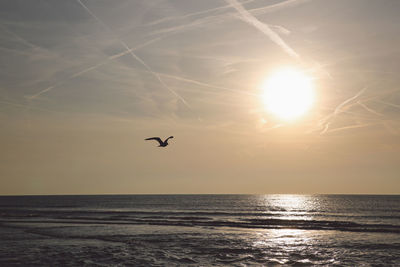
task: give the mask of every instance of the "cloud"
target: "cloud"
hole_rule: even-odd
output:
[[[115,37],[118,41],[134,59],[140,62],[155,78],[159,81],[161,85],[177,97],[184,105],[190,109],[191,109],[190,105],[187,102],[182,96],[172,89],[166,84],[165,83],[158,74],[154,72],[151,68],[145,61],[135,54],[131,48],[121,39],[117,37]],[[77,0],[77,1],[94,19],[108,30],[113,33],[113,31],[85,5],[83,4],[81,0]]]
[[[295,58],[299,58],[299,56],[290,46],[286,44],[282,38],[276,33],[266,24],[261,22],[248,11],[236,0],[224,0],[228,3],[239,12],[239,13],[244,21],[253,26],[259,30],[272,40],[275,43],[279,46],[287,53],[291,56]]]

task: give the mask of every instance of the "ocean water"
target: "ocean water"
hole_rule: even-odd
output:
[[[95,196],[0,196],[0,266],[294,266],[400,266],[400,196],[354,195],[103,195]]]

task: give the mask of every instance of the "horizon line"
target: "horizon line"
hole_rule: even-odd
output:
[[[239,195],[237,196],[244,195],[242,196],[249,195],[293,195],[316,196],[324,196],[331,195],[329,196],[339,195],[343,195],[354,196],[358,195],[363,196],[400,196],[400,193],[134,193],[130,194],[124,193],[120,194],[118,193],[104,193],[100,194],[8,194],[0,194],[0,197],[23,197],[28,196],[26,197],[33,196],[165,196],[180,195],[184,196],[197,195]]]

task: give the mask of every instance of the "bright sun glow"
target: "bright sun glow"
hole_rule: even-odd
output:
[[[263,101],[268,111],[285,120],[293,120],[305,114],[311,107],[314,101],[314,91],[311,78],[299,71],[292,69],[285,69],[275,73],[266,80],[262,85],[263,95]]]

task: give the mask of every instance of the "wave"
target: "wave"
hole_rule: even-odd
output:
[[[0,223],[44,223],[81,224],[130,225],[147,225],[170,226],[193,227],[225,227],[255,229],[288,229],[311,230],[333,230],[338,231],[361,232],[395,233],[400,235],[400,226],[388,224],[371,224],[346,221],[312,220],[286,219],[252,219],[248,218],[240,219],[224,219],[226,220],[208,218],[196,217],[148,218],[124,218],[126,219],[116,218],[112,219],[108,218],[98,218],[80,216],[82,217],[74,217],[44,218],[32,217],[23,219],[19,218],[1,219]]]
[[[277,217],[281,216],[285,217],[289,216],[294,217],[294,216],[305,217],[333,217],[355,218],[397,219],[400,219],[400,213],[395,213],[390,215],[376,214],[372,215],[368,214],[331,213],[318,212],[292,211],[279,212],[275,211],[253,211],[247,212],[225,211],[197,211],[183,210],[176,211],[172,210],[168,211],[154,210],[149,211],[135,210],[96,209],[75,209],[70,206],[64,206],[61,208],[40,208],[28,209],[24,208],[10,209],[4,208],[0,209],[0,215],[3,217],[11,217],[15,216],[19,217],[23,217],[29,214],[36,214],[40,216],[76,216],[80,214],[88,215],[121,217],[138,216],[157,216],[161,217],[170,216],[187,216],[191,217],[196,216],[223,217],[265,217],[272,216]]]

